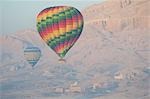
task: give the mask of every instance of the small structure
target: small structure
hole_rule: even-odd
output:
[[[122,80],[123,79],[123,75],[121,73],[117,73],[116,75],[115,73],[114,79],[118,80]]]
[[[93,83],[92,88],[92,89],[96,90],[95,89],[102,87],[102,84],[100,83]]]
[[[64,88],[58,87],[60,88],[55,88],[54,91],[56,93],[64,93]]]
[[[69,93],[70,91],[71,90],[67,88],[63,91],[66,93]]]
[[[135,80],[137,78],[135,77],[139,75],[139,71],[135,71],[137,70],[131,72],[126,75],[127,79],[131,80]]]
[[[69,90],[71,91],[69,92],[76,93],[81,93],[81,89],[80,86],[70,86]]]
[[[81,88],[78,84],[78,82],[73,82],[75,83],[71,84],[69,88],[70,92],[75,93],[80,93],[81,92]]]

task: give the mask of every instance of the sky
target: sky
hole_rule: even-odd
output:
[[[8,34],[15,33],[15,32],[31,28],[34,29],[36,29],[36,17],[39,12],[44,9],[48,7],[54,6],[65,5],[72,6],[80,10],[81,10],[91,5],[103,2],[104,0],[0,0],[0,34]]]

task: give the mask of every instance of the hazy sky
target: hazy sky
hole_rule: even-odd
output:
[[[38,13],[42,10],[47,7],[53,6],[66,5],[75,7],[80,10],[81,10],[90,5],[102,2],[106,0],[4,0],[0,0],[0,8],[1,6],[0,13],[0,33],[7,34],[13,33],[18,31],[30,28],[36,29],[36,17]]]

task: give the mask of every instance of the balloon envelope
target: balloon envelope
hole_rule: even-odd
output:
[[[28,47],[24,49],[24,56],[26,60],[27,60],[30,65],[32,65],[32,67],[38,62],[41,56],[41,52],[39,48],[37,47]]]
[[[39,33],[42,38],[47,44],[50,47],[62,58],[64,57],[71,47],[72,47],[79,37],[82,31],[83,27],[83,17],[79,11],[75,8],[66,6],[57,6],[55,7],[50,7],[45,9],[38,14],[37,19],[37,28]]]

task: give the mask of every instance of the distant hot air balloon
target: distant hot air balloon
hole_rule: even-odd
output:
[[[69,50],[75,43],[79,37],[82,31],[83,27],[83,17],[79,11],[75,8],[74,7],[62,6],[58,6],[54,7],[50,7],[43,10],[38,14],[37,19],[37,28],[39,33],[42,38],[47,44],[50,47],[56,52],[61,59],[63,59],[63,58]]]
[[[39,48],[37,47],[28,47],[24,49],[24,56],[26,60],[27,60],[30,65],[32,65],[32,67],[38,62],[41,56],[41,52]]]

